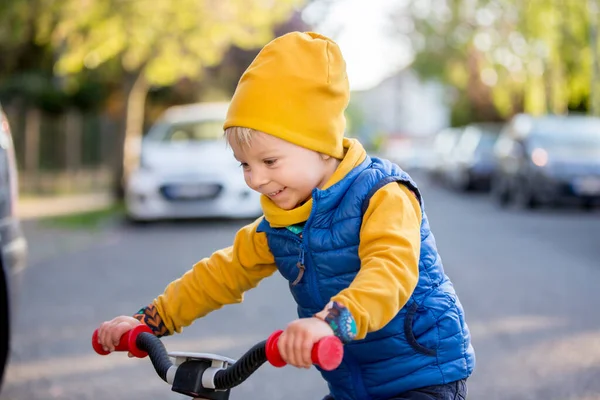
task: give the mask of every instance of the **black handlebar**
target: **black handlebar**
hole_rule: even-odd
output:
[[[247,379],[267,361],[276,367],[283,367],[286,363],[279,352],[278,341],[282,331],[276,331],[267,340],[259,342],[251,348],[236,361],[209,357],[184,357],[185,361],[175,368],[162,341],[152,333],[148,327],[142,324],[124,334],[115,349],[117,351],[127,351],[140,359],[148,354],[157,374],[166,382],[172,384],[172,390],[186,395],[216,400],[224,400],[228,399],[230,389],[239,385]],[[340,340],[333,335],[322,339],[313,346],[311,356],[312,362],[325,370],[332,370],[338,367],[343,357],[343,346]],[[98,330],[92,336],[92,346],[97,353],[104,355],[109,354],[98,341]]]
[[[145,332],[141,332],[136,339],[136,344],[138,348],[148,353],[150,359],[157,374],[166,382],[167,380],[167,372],[173,365],[168,355],[166,348],[160,339],[151,333]]]
[[[218,371],[215,376],[214,383],[216,390],[229,389],[239,385],[247,379],[267,361],[266,350],[265,352],[266,341],[262,341],[254,346],[243,355],[231,366],[226,369]]]
[[[261,341],[255,345],[243,355],[232,365],[217,372],[214,379],[215,389],[220,390],[230,389],[242,383],[267,361],[266,350],[266,341]],[[166,383],[167,380],[167,372],[173,365],[169,357],[165,347],[161,340],[152,334],[145,332],[141,332],[137,337],[136,344],[139,349],[144,351],[148,354],[156,372]]]

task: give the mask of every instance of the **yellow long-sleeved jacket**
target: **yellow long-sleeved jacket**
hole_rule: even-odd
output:
[[[347,307],[355,320],[357,328],[357,339],[364,338],[368,332],[377,331],[388,323],[404,305],[410,297],[418,281],[418,266],[420,250],[420,236],[421,210],[416,196],[406,187],[397,183],[390,183],[374,194],[364,215],[360,235],[359,256],[361,260],[361,269],[350,286],[331,299]],[[166,333],[180,332],[181,328],[190,324],[196,319],[227,304],[242,302],[244,292],[258,285],[261,280],[273,274],[277,269],[267,243],[266,234],[255,231],[262,218],[240,229],[236,234],[233,245],[218,251],[195,264],[192,269],[166,287],[164,293],[155,299],[151,307],[156,310]],[[264,215],[271,225],[283,227],[305,222],[310,215],[312,199],[295,209],[287,211],[277,208],[267,197],[262,197]],[[345,157],[323,190],[339,181],[353,168],[365,159],[367,153],[357,140],[344,139]]]

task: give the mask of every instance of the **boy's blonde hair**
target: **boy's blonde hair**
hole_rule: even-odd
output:
[[[238,145],[241,147],[249,147],[251,144],[252,137],[256,130],[250,128],[235,126],[225,129],[224,134],[228,144],[233,140]]]
[[[224,134],[228,147],[232,140],[240,147],[247,147],[251,146],[252,138],[254,133],[259,131],[254,129],[245,127],[234,126],[225,129]],[[332,157],[331,156],[318,151],[321,157],[324,161]]]

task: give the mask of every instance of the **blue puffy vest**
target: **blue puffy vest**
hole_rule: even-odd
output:
[[[321,371],[335,400],[386,400],[411,389],[447,383],[468,377],[474,368],[475,358],[462,308],[451,282],[445,274],[427,218],[423,210],[421,228],[421,244],[418,284],[408,302],[388,324],[378,331],[370,333],[364,339],[354,341],[344,346],[343,363],[334,371]],[[361,263],[358,255],[359,237],[363,215],[373,194],[388,183],[396,181],[407,186],[418,196],[422,210],[423,203],[417,187],[408,174],[387,160],[368,157],[342,180],[325,190],[315,189],[312,194],[313,204],[310,216],[305,225],[302,238],[285,228],[272,228],[264,218],[257,230],[266,232],[268,244],[280,272],[290,283],[290,290],[296,302],[299,317],[309,317],[322,310],[332,297],[349,286],[360,269]],[[305,271],[296,283],[300,273],[299,264],[305,265]]]

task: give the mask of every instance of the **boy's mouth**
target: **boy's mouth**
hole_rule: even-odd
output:
[[[267,194],[268,197],[272,198],[277,196],[287,188],[285,187],[281,189],[274,192],[268,193]]]

